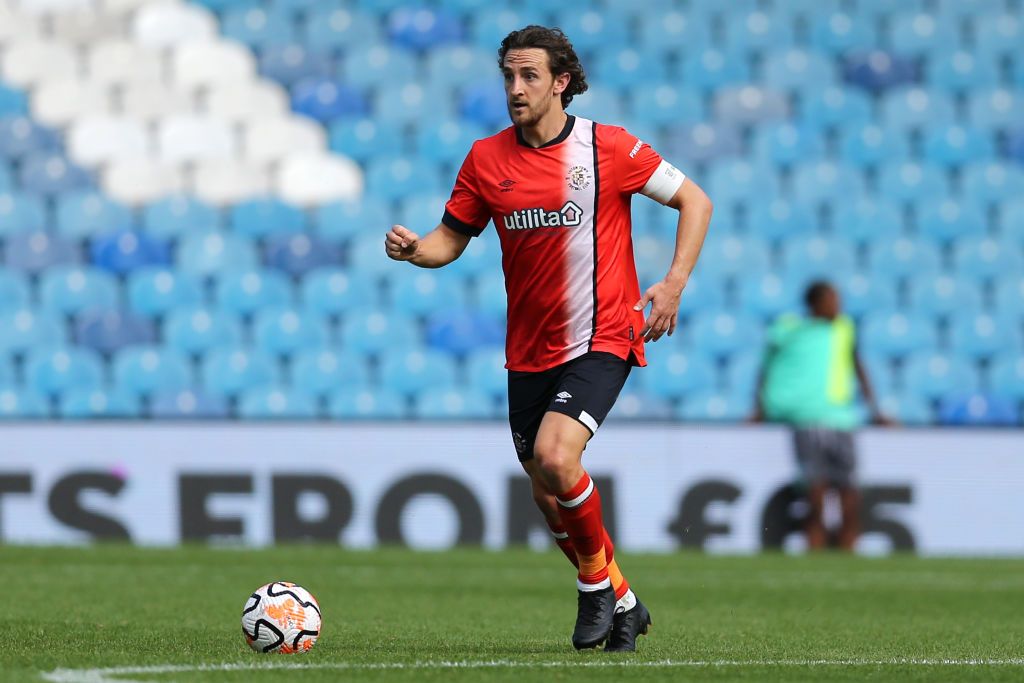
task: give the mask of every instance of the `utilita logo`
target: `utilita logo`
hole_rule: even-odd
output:
[[[582,209],[572,201],[568,201],[559,211],[547,211],[541,208],[531,208],[519,210],[503,217],[504,225],[507,230],[523,230],[547,227],[575,227],[580,225],[583,213]]]

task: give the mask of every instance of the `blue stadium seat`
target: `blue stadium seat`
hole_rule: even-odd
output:
[[[236,235],[209,231],[186,235],[178,244],[175,259],[178,268],[187,273],[202,277],[228,271],[251,268],[259,262],[255,246],[249,239]]]
[[[677,419],[689,422],[713,422],[740,421],[751,413],[753,406],[753,400],[751,396],[742,396],[737,394],[714,391],[709,391],[694,394],[686,397],[677,408],[675,414]]]
[[[966,237],[957,241],[954,247],[954,267],[958,275],[979,279],[998,278],[1006,274],[1020,273],[1024,268],[1024,260],[1019,249],[994,239],[985,237],[977,238]]]
[[[436,312],[428,317],[426,337],[427,344],[432,348],[460,355],[464,355],[488,346],[500,347],[505,342],[505,321],[491,315],[468,310],[445,310]]]
[[[418,156],[433,162],[460,165],[466,157],[474,141],[486,137],[490,134],[483,128],[474,124],[454,119],[450,119],[431,124],[425,122],[417,127],[415,142],[415,148]]]
[[[346,312],[340,330],[340,339],[342,348],[363,354],[383,354],[395,348],[396,344],[413,347],[420,345],[422,337],[418,326],[412,318],[363,306]]]
[[[449,90],[471,84],[496,79],[500,76],[497,69],[494,49],[485,50],[465,45],[457,45],[430,50],[426,54],[427,82],[431,91],[443,89]]]
[[[868,269],[870,273],[897,278],[910,276],[931,275],[938,273],[941,268],[941,255],[937,247],[930,242],[906,237],[897,237],[879,240],[869,246],[868,261]]]
[[[416,64],[413,54],[402,49],[389,47],[383,44],[376,44],[362,51],[349,53],[342,64],[341,73],[342,81],[360,88],[375,87],[382,83],[407,82],[415,82],[417,74]]]
[[[528,24],[538,22],[542,23],[549,20],[545,11],[530,11],[530,8],[516,8],[505,6],[492,6],[484,9],[474,17],[470,27],[470,39],[473,46],[494,53],[501,42],[511,31],[520,29]]]
[[[290,281],[282,274],[273,270],[256,268],[252,269],[232,271],[217,277],[214,300],[222,311],[242,316],[255,314],[264,309],[290,305],[292,298],[292,290]]]
[[[93,180],[89,173],[71,162],[61,154],[56,152],[35,152],[25,156],[21,163],[19,181],[24,192],[47,195],[55,195],[74,191],[91,189],[94,185]]]
[[[248,4],[226,9],[221,19],[221,32],[224,37],[241,42],[254,49],[261,49],[273,46],[280,46],[295,42],[296,33],[291,14],[259,5]]]
[[[141,408],[139,401],[132,396],[116,390],[99,388],[95,389],[76,389],[65,394],[58,403],[58,416],[64,419],[89,419],[136,418],[140,416]]]
[[[413,416],[420,419],[479,419],[496,418],[503,414],[497,407],[493,398],[471,387],[456,387],[444,388],[430,387],[418,392],[414,399]]]
[[[735,126],[718,123],[701,123],[693,125],[674,126],[669,129],[664,144],[663,157],[675,159],[686,159],[693,163],[712,161],[731,156],[738,156],[742,152],[743,144],[739,128]]]
[[[892,17],[890,24],[889,43],[898,46],[901,52],[914,57],[929,56],[945,52],[960,45],[959,33],[954,19],[950,16],[923,12],[902,12]]]
[[[962,180],[964,195],[978,202],[993,204],[1001,202],[1007,202],[1015,198],[1024,197],[1024,170],[1018,166],[996,161],[968,165],[962,169]]]
[[[1005,9],[1008,3],[1003,0],[937,0],[936,9],[940,14],[953,17],[959,20],[983,17],[987,15],[996,14]]]
[[[0,162],[0,191],[6,193],[11,191],[14,187],[13,177],[10,168],[6,162]]]
[[[608,88],[626,88],[631,86],[646,85],[649,89],[669,80],[667,61],[663,55],[644,46],[627,46],[618,47],[607,47],[598,52],[592,66],[595,81]],[[634,110],[641,111],[635,104]]]
[[[392,309],[406,314],[419,315],[426,315],[452,306],[463,307],[467,304],[467,290],[462,280],[454,275],[436,270],[403,268],[390,278],[390,300]]]
[[[104,369],[102,360],[98,354],[89,350],[60,345],[32,349],[27,354],[25,362],[25,387],[43,396],[57,396],[65,392],[76,389],[94,389],[102,386]]]
[[[873,119],[871,100],[866,94],[854,89],[832,86],[817,92],[810,93],[801,107],[801,122],[813,128],[824,128],[842,126],[859,126],[867,123]]]
[[[317,349],[302,350],[295,353],[290,364],[289,377],[291,386],[313,395],[324,396],[341,387],[367,387],[370,383],[369,361],[362,355],[344,350],[324,347]]]
[[[300,297],[304,310],[325,316],[338,316],[361,306],[373,306],[380,300],[379,287],[364,277],[360,277],[360,273],[337,267],[323,267],[310,272],[302,279]]]
[[[607,9],[601,10],[595,7],[560,7],[556,13],[554,25],[560,27],[570,37],[575,49],[583,52],[605,50],[609,46],[622,45],[628,42],[628,32],[629,24],[628,15],[620,11]]]
[[[942,168],[932,164],[921,164],[913,162],[884,164],[880,167],[878,181],[881,197],[898,202],[914,202],[928,198],[942,197],[951,195],[949,178]]]
[[[842,130],[840,144],[840,160],[857,167],[869,167],[892,163],[896,161],[907,161],[910,157],[909,137],[902,130],[882,127],[872,123],[861,127],[846,127]]]
[[[150,405],[150,415],[157,419],[181,419],[185,420],[206,419],[224,420],[229,416],[228,402],[222,397],[214,396],[195,389],[190,388],[184,390],[158,394],[152,398]]]
[[[953,125],[955,116],[955,106],[951,95],[943,90],[929,89],[914,87],[896,89],[886,93],[881,100],[881,121],[887,126],[903,129]]]
[[[633,248],[634,258],[638,274],[642,274],[646,278],[653,278],[657,281],[663,278],[668,271],[674,249],[674,239],[666,234],[661,235],[645,235],[633,237]]]
[[[986,232],[986,218],[982,208],[973,201],[973,195],[966,195],[972,199],[965,201],[958,201],[951,199],[945,199],[938,201],[933,197],[920,202],[917,209],[919,234],[939,242],[947,242],[953,239],[984,236]]]
[[[261,349],[283,357],[288,357],[298,352],[323,347],[328,343],[330,331],[326,321],[316,314],[284,308],[274,308],[259,312],[255,317],[253,325],[255,343]]]
[[[966,311],[980,311],[984,305],[981,287],[974,281],[945,274],[939,275],[925,275],[910,280],[909,293],[909,301],[911,309],[917,312],[933,315],[951,315]]]
[[[379,20],[369,13],[316,0],[309,13],[304,25],[301,43],[318,52],[324,53],[343,50],[353,51],[380,43],[384,37]]]
[[[475,289],[475,309],[484,314],[500,318],[507,317],[507,296],[504,276],[500,273],[493,273],[489,275],[482,275],[478,277]]]
[[[54,234],[39,230],[15,233],[6,239],[6,247],[3,252],[4,264],[12,270],[30,274],[35,274],[57,266],[78,263],[80,259],[77,246],[69,240]]]
[[[209,393],[220,396],[231,397],[237,396],[244,391],[277,383],[279,379],[279,368],[272,354],[267,351],[236,346],[218,348],[205,355],[201,365],[201,373],[203,386]]]
[[[795,168],[792,181],[794,197],[800,201],[815,205],[826,202],[848,201],[852,198],[855,199],[865,194],[865,186],[864,177],[860,171],[854,167],[829,161],[804,163]]]
[[[941,424],[956,426],[1016,426],[1020,424],[1020,418],[1018,412],[1013,403],[998,396],[980,393],[952,397],[942,402],[939,411],[939,419]]]
[[[349,268],[360,277],[375,279],[397,272],[398,268],[414,266],[393,261],[387,257],[384,251],[384,241],[382,232],[375,235],[365,235],[355,240],[347,251]],[[453,266],[446,266],[446,272],[452,272]]]
[[[416,393],[430,388],[447,389],[456,385],[456,366],[450,354],[432,350],[410,350],[384,356],[381,361],[380,369],[381,385],[399,393],[411,396]]]
[[[508,390],[507,370],[505,368],[506,357],[504,351],[494,348],[484,348],[469,354],[466,359],[466,371],[467,385],[492,397],[498,397],[504,402],[507,396]]]
[[[994,394],[1008,399],[1019,400],[1024,400],[1024,354],[1018,349],[1011,349],[1000,352],[992,357],[989,367],[988,378],[988,386]]]
[[[39,291],[40,304],[46,310],[66,315],[74,315],[87,310],[112,308],[117,306],[119,295],[118,280],[105,271],[87,266],[65,266],[48,269],[41,276]]]
[[[819,53],[799,48],[791,48],[786,50],[779,49],[769,53],[764,62],[764,80],[775,88],[781,88],[793,91],[802,91],[812,89],[816,91],[833,84],[835,77],[835,68],[831,59]]]
[[[740,160],[725,160],[712,166],[704,181],[708,192],[720,206],[728,206],[748,202],[751,198],[763,195],[776,197],[779,193],[779,182],[773,167],[762,164],[758,165],[742,159]]]
[[[238,345],[243,340],[242,327],[237,316],[223,311],[201,307],[177,308],[168,314],[163,331],[163,337],[168,347],[191,354],[202,354],[208,351],[224,347]]]
[[[1012,130],[1006,137],[1003,147],[1003,155],[1019,163],[1024,164],[1024,127]],[[1024,85],[1024,77],[1021,77],[1022,85]]]
[[[1021,348],[1024,343],[1021,332],[1020,321],[976,311],[964,310],[950,317],[950,340],[952,349],[963,355],[978,359],[985,359],[1005,349]]]
[[[597,85],[591,85],[586,92],[575,96],[568,108],[568,113],[597,122],[615,125],[624,125],[630,121],[626,111],[626,104],[617,90]]]
[[[896,420],[903,425],[928,425],[933,423],[934,419],[933,410],[928,402],[918,397],[893,393],[881,396],[878,400],[880,410],[882,414]]]
[[[126,310],[111,310],[86,311],[76,319],[73,333],[76,344],[93,349],[103,354],[112,354],[122,348],[135,345],[154,344],[157,338],[155,326],[151,320],[139,317]]]
[[[445,191],[440,187],[436,165],[425,159],[414,157],[380,157],[370,161],[366,171],[366,186],[367,194],[388,201],[400,200],[409,195]]]
[[[745,313],[766,319],[773,318],[784,312],[795,312],[802,309],[801,292],[797,282],[791,278],[783,277],[778,274],[771,272],[739,279],[738,308]]]
[[[332,60],[328,52],[297,44],[291,44],[280,46],[271,46],[261,52],[257,70],[264,77],[278,82],[287,88],[302,79],[313,77],[329,78],[334,70]]]
[[[371,114],[372,106],[364,88],[352,86],[333,78],[318,75],[304,78],[292,84],[290,90],[291,108],[293,112],[326,125],[340,119],[360,119]]]
[[[751,203],[746,218],[752,236],[764,241],[775,242],[808,236],[817,227],[818,219],[814,212],[814,208],[802,203],[779,198],[766,197]]]
[[[789,118],[789,100],[783,92],[772,85],[766,87],[749,85],[721,88],[715,94],[713,100],[713,111],[718,120],[728,124],[755,125],[783,121]]]
[[[111,200],[101,193],[94,191],[82,191],[62,194],[57,197],[56,206],[55,223],[57,232],[72,239],[87,238],[99,234],[132,229],[134,220],[128,208]]]
[[[760,51],[790,47],[795,41],[792,23],[785,17],[757,10],[745,14],[734,9],[729,21],[725,22],[724,46],[731,51],[738,53],[753,51]]]
[[[463,23],[457,15],[447,10],[420,6],[418,7],[401,7],[392,11],[389,15],[387,29],[389,38],[392,43],[409,49],[426,51],[443,45],[461,42],[463,35]]]
[[[687,351],[677,346],[667,346],[664,338],[648,346],[647,351],[652,352],[649,361],[649,371],[639,371],[640,385],[645,392],[657,398],[675,400],[696,392],[701,392],[713,389],[715,384],[716,360],[702,349],[700,352]],[[665,351],[657,351],[663,346]]]
[[[628,91],[633,113],[632,119],[642,124],[655,126],[680,123],[697,123],[705,118],[702,100],[695,91],[666,83],[642,84],[629,87]]]
[[[663,12],[642,12],[637,17],[639,24],[639,44],[659,52],[700,50],[709,46],[712,32],[707,18],[692,12],[684,12],[670,6]]]
[[[764,333],[763,325],[754,318],[743,314],[735,315],[724,311],[695,314],[688,334],[696,348],[715,356],[725,356],[755,348],[760,348]]]
[[[975,365],[965,358],[936,351],[925,351],[912,354],[905,363],[902,374],[905,393],[930,400],[937,400],[954,393],[977,391],[980,385],[979,373]]]
[[[65,331],[60,319],[57,315],[29,308],[18,308],[3,311],[0,315],[0,357],[10,354],[25,353],[34,349],[62,344],[65,340]]]
[[[306,228],[307,221],[305,212],[300,208],[273,197],[264,197],[244,200],[232,206],[229,215],[229,225],[232,231],[238,234],[258,239],[278,234],[301,232]]]
[[[489,225],[480,237],[472,239],[460,257],[447,267],[447,272],[460,274],[464,276],[478,276],[485,273],[501,271],[501,253],[499,241]]]
[[[0,311],[25,308],[29,306],[31,299],[29,279],[13,270],[0,269]],[[0,381],[4,380],[0,374]]]
[[[268,386],[246,389],[241,393],[238,403],[238,416],[250,420],[272,420],[276,419],[303,420],[316,418],[319,412],[315,397],[295,387]]]
[[[794,278],[796,282],[805,282],[812,279],[837,279],[856,270],[856,250],[852,243],[838,237],[828,238],[817,236],[807,238],[790,240],[783,245],[782,264],[788,277]]]
[[[46,398],[30,390],[9,385],[0,386],[0,419],[10,419],[45,418],[49,416],[50,410]]]
[[[308,272],[324,267],[336,265],[341,262],[341,252],[334,244],[322,241],[315,236],[303,233],[288,235],[277,235],[268,239],[264,247],[264,261],[269,267],[278,269],[294,277],[299,277]]]
[[[1018,274],[1006,274],[996,282],[994,296],[994,309],[999,317],[1013,317],[1024,318],[1024,275]]]
[[[686,53],[682,61],[682,82],[689,86],[707,91],[711,91],[726,86],[750,81],[751,76],[747,60],[730,53],[714,48],[708,48]]]
[[[858,18],[843,11],[823,12],[816,8],[811,15],[811,45],[817,50],[832,55],[839,56],[850,52],[868,50],[879,42],[872,23],[858,20]]]
[[[223,225],[219,210],[194,198],[183,195],[173,195],[147,204],[142,210],[142,226],[147,234],[159,239],[177,239],[190,232],[202,232],[215,231]]]
[[[975,35],[984,36],[984,40],[975,41],[974,48],[980,55],[1001,56],[1019,55],[1019,49],[1024,39],[1024,22],[1018,13],[992,11],[975,16]]]
[[[0,84],[0,117],[6,117],[25,114],[27,110],[27,100],[24,92],[20,90],[10,88],[4,85]]]
[[[997,61],[975,51],[957,50],[933,55],[928,62],[928,67],[925,72],[925,80],[929,85],[956,91],[967,91],[997,86],[999,79],[999,66]]]
[[[620,393],[607,417],[609,421],[629,420],[648,421],[656,420],[667,421],[673,417],[673,407],[670,401],[632,389],[627,385]]]
[[[735,354],[730,360],[726,367],[726,375],[725,387],[731,395],[742,396],[749,396],[752,402],[756,391],[763,361],[763,351],[759,349],[751,349],[746,352]]]
[[[96,237],[92,242],[90,252],[92,261],[99,267],[116,274],[123,275],[142,268],[169,265],[171,260],[171,251],[169,243],[141,232],[131,230],[112,233]]]
[[[999,224],[999,235],[1005,239],[1011,244],[1024,245],[1024,200],[1017,200],[1003,204],[1001,208],[1001,216]]]
[[[0,237],[18,232],[38,231],[44,229],[47,224],[47,217],[44,203],[40,198],[20,193],[0,192]]]
[[[916,63],[911,59],[898,54],[880,49],[867,49],[850,52],[843,57],[842,66],[843,80],[849,84],[873,92],[880,92],[915,83],[918,77]]]
[[[406,399],[398,393],[388,389],[381,388],[369,389],[361,387],[343,387],[329,396],[328,413],[331,418],[338,419],[396,419],[408,417],[408,410]]]
[[[365,196],[359,200],[343,201],[322,204],[314,210],[312,219],[314,234],[325,242],[336,243],[345,242],[362,234],[375,232],[380,235],[390,228],[391,210],[387,203],[378,199]]]
[[[790,165],[803,161],[817,159],[823,155],[825,148],[823,136],[819,135],[818,131],[805,125],[798,125],[791,123],[784,123],[777,125],[759,126],[755,131],[753,144],[754,154],[757,159],[777,165]]]
[[[192,372],[188,358],[183,352],[174,349],[155,346],[126,347],[118,352],[112,362],[113,384],[117,389],[133,396],[140,397],[179,392],[192,386]]]
[[[30,117],[18,115],[0,117],[0,158],[17,159],[31,154],[59,149],[59,136],[52,131],[37,124]]]
[[[841,299],[844,312],[854,316],[860,316],[873,310],[891,310],[897,308],[899,288],[894,278],[878,274],[867,274],[859,271],[839,278],[836,282]]]
[[[899,234],[903,231],[903,217],[898,206],[884,199],[871,198],[838,203],[833,216],[833,228],[836,234],[843,238],[859,244],[870,244],[877,240]]]
[[[740,238],[731,236],[719,237],[712,234],[707,238],[702,251],[701,268],[700,272],[702,276],[717,277],[728,275],[735,276],[741,274],[748,276],[768,270],[769,250],[765,241],[757,237]]]
[[[439,122],[451,119],[455,115],[454,98],[441,95],[420,83],[396,81],[377,86],[374,102],[374,117],[380,121],[397,125],[433,125]]]
[[[932,127],[925,136],[924,145],[924,157],[926,161],[945,166],[959,166],[969,163],[987,160],[995,156],[995,148],[991,134],[977,128],[970,128],[958,125],[945,127]]]
[[[918,313],[908,314],[877,310],[865,314],[860,329],[860,348],[865,355],[874,355],[891,358],[904,356],[923,348],[935,348],[937,344],[937,335],[935,327],[929,319]]]
[[[331,150],[348,156],[363,164],[376,156],[389,157],[400,157],[404,151],[403,140],[399,124],[392,122],[384,122],[369,117],[352,120],[343,119],[333,122],[329,129],[329,146]],[[374,199],[364,195],[363,201]]]
[[[164,316],[175,309],[196,306],[202,303],[204,297],[202,287],[199,279],[171,268],[153,267],[134,271],[129,275],[127,283],[127,294],[129,306],[134,313],[147,317]]]

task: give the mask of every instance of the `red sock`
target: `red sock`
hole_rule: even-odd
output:
[[[548,521],[548,526],[557,545],[574,567],[578,568],[578,561],[574,547],[564,527],[561,523],[555,525]]]
[[[604,545],[606,535],[603,527],[600,497],[596,487],[588,474],[584,472],[580,480],[568,491],[557,496],[560,517],[577,555],[579,569],[578,584],[581,590],[597,590],[611,585]]]

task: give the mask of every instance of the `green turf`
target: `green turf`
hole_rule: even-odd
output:
[[[1024,676],[1024,562],[988,560],[863,559],[838,556],[713,557],[689,554],[620,557],[621,566],[653,613],[654,629],[635,655],[572,651],[569,639],[575,608],[573,573],[562,557],[553,553],[463,551],[442,553],[346,552],[334,548],[304,547],[251,551],[201,549],[149,550],[120,547],[50,549],[0,547],[0,580],[7,590],[0,616],[5,636],[0,647],[0,681],[38,681],[42,672],[65,669],[235,663],[239,669],[118,674],[123,679],[143,681],[393,681],[527,681],[578,680],[585,665],[587,680],[1021,680]],[[250,653],[240,634],[240,611],[250,591],[275,578],[299,582],[319,597],[324,617],[324,633],[312,652],[301,657]],[[309,665],[303,672],[259,671],[252,667]],[[467,662],[472,668],[441,668],[441,662]]]

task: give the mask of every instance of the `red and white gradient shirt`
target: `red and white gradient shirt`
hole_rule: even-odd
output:
[[[475,143],[463,163],[441,221],[451,229],[477,237],[491,220],[499,234],[508,301],[507,369],[519,371],[544,371],[591,351],[605,351],[638,365],[645,365],[642,331],[645,314],[632,308],[641,296],[633,254],[630,211],[631,194],[641,192],[666,203],[686,178],[652,149],[622,128],[569,116],[561,134],[538,149],[528,146],[515,126]]]

